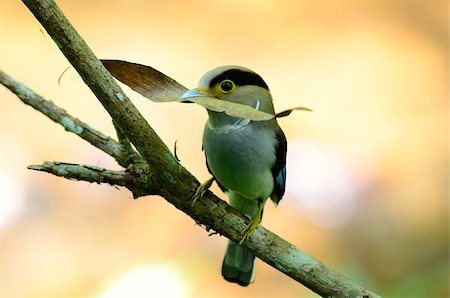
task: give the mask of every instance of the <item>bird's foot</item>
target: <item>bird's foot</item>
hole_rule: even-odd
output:
[[[214,177],[211,178],[200,185],[197,189],[195,193],[192,198],[192,202],[191,206],[194,206],[196,201],[199,199],[203,198],[204,195],[208,190],[211,186],[214,180]]]
[[[247,239],[251,236],[257,227],[259,223],[259,221],[254,219],[256,218],[254,217],[249,223],[243,231],[242,234],[243,234],[242,238],[239,243],[240,246],[246,239]]]
[[[240,245],[251,236],[256,229],[259,223],[261,222],[262,218],[263,208],[263,204],[261,203],[259,203],[258,208],[258,210],[256,214],[250,221],[246,227],[242,232],[243,235],[241,241],[239,242],[239,246]]]

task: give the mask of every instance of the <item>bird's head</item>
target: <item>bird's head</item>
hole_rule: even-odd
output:
[[[189,101],[189,98],[200,97],[212,97],[221,100],[246,105],[267,113],[274,114],[273,101],[268,86],[259,75],[250,69],[239,66],[222,66],[209,71],[203,75],[197,88],[188,91],[180,98],[184,101]],[[219,113],[208,110],[210,120],[232,118],[223,113]]]

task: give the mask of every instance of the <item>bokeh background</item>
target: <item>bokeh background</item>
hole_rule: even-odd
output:
[[[61,1],[60,7],[99,57],[125,60],[151,65],[189,87],[194,87],[203,73],[214,67],[225,64],[245,65],[260,73],[271,88],[277,111],[301,104],[313,108],[313,113],[298,112],[279,121],[288,138],[288,176],[286,196],[277,209],[267,203],[264,222],[265,226],[354,280],[386,297],[448,297],[448,191],[447,0],[396,0],[298,1],[238,0],[216,1],[155,1],[139,0]],[[245,289],[221,280],[220,269],[227,239],[211,235],[160,197],[145,197],[135,201],[126,189],[71,181],[26,169],[27,165],[56,160],[120,169],[112,159],[20,102],[12,93],[0,85],[0,297],[318,297],[307,289],[258,260],[256,283]],[[0,68],[82,120],[111,136],[115,135],[110,118],[73,69],[69,70],[58,85],[58,77],[69,64],[44,30],[20,1],[2,1],[0,12]],[[124,87],[128,94],[169,147],[178,139],[178,155],[184,165],[202,181],[208,178],[201,146],[201,136],[206,114],[199,105],[155,104]],[[225,199],[218,189],[214,192]]]

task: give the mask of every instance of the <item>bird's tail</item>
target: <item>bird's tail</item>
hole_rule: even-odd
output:
[[[251,254],[244,248],[240,246],[235,242],[229,241],[226,252],[223,262],[222,267],[222,274],[225,280],[231,282],[236,283],[242,286],[247,286],[254,281],[255,277],[255,271],[254,264],[255,256]]]
[[[222,274],[225,280],[236,283],[242,286],[247,286],[255,280],[255,268],[254,266],[255,256],[251,254],[244,248],[229,240],[222,266]],[[252,218],[257,212],[258,208],[258,204],[257,200],[249,200],[233,192],[228,192],[230,205]]]

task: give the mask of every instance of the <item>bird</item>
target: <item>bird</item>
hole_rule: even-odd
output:
[[[242,233],[241,241],[237,243],[229,240],[222,266],[222,275],[225,280],[243,286],[247,286],[255,281],[255,257],[245,248],[240,245],[251,236],[262,219],[264,205],[269,197],[277,206],[285,193],[286,179],[286,165],[287,143],[285,135],[277,122],[276,117],[265,121],[254,121],[244,118],[233,117],[223,112],[219,112],[207,109],[208,117],[204,127],[202,142],[202,148],[205,154],[207,168],[212,177],[200,185],[193,198],[193,202],[201,197],[211,186],[214,180],[227,195],[231,206],[248,216],[250,221]],[[181,100],[186,102],[196,97],[207,97],[248,106],[256,110],[275,115],[274,107],[271,92],[262,77],[252,70],[241,66],[227,65],[212,69],[202,76],[197,87],[186,92],[181,96]]]

